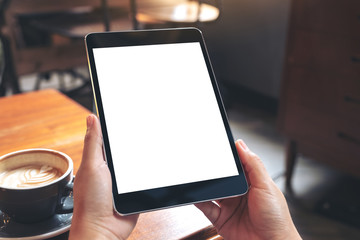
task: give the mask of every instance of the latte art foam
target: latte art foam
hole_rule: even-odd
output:
[[[18,168],[6,171],[0,174],[0,186],[11,188],[27,188],[39,186],[44,185],[53,181],[62,176],[62,172],[57,169],[47,165],[40,166],[38,165],[28,165],[30,166],[25,166]]]

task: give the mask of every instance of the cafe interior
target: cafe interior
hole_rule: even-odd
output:
[[[0,0],[1,43],[0,56],[0,155],[27,148],[49,148],[67,153],[74,160],[74,175],[80,165],[86,125],[86,116],[94,111],[93,97],[84,41],[84,36],[91,32],[119,31],[187,27],[197,27],[202,31],[226,111],[234,139],[243,139],[249,148],[261,158],[271,177],[285,195],[294,222],[303,239],[360,239],[360,43],[360,2],[352,0],[337,1],[331,0],[143,0]],[[193,206],[185,206],[142,214],[136,227],[129,239],[223,239],[200,211]],[[0,239],[67,239],[71,221],[71,216],[48,223],[12,226],[3,218],[0,222]]]

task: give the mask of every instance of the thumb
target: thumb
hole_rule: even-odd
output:
[[[92,166],[96,166],[99,164],[103,164],[104,162],[103,149],[103,142],[102,137],[99,120],[98,119],[95,115],[92,114],[87,117],[87,130],[84,141],[84,146],[81,167]]]
[[[267,183],[271,182],[271,178],[266,170],[264,165],[259,157],[251,151],[250,150],[246,145],[243,140],[237,140],[235,144],[240,158],[245,171],[245,173],[248,178],[249,182],[252,187],[261,188],[267,188]]]

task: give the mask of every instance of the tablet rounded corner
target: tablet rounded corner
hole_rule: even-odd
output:
[[[95,34],[91,32],[89,33],[88,33],[84,36],[84,40],[86,41],[90,40],[88,39],[93,37],[92,36]]]
[[[203,34],[201,30],[199,28],[195,27],[190,27],[189,29],[196,31],[196,32],[202,36]]]
[[[124,213],[120,212],[120,211],[117,207],[115,201],[115,199],[113,199],[113,208],[114,212],[120,216],[124,217],[125,216],[130,215],[128,213]]]

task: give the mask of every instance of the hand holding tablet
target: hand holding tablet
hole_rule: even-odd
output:
[[[124,215],[175,206],[241,195],[247,191],[247,185],[230,130],[202,35],[196,28],[182,29],[99,33],[89,34],[86,38],[87,51],[96,105],[103,136],[105,155],[111,173],[113,194],[115,208],[120,214]]]
[[[293,223],[284,197],[265,169],[260,159],[248,149],[244,142],[240,140],[235,143],[251,185],[248,195],[218,200],[214,202],[203,202],[196,205],[214,225],[220,234],[226,239],[266,239],[270,238],[282,240],[285,235],[290,239],[301,239]],[[91,114],[87,120],[88,129],[85,138],[83,160],[76,176],[74,187],[74,213],[71,226],[69,240],[86,239],[127,239],[135,226],[139,214],[134,214],[126,216],[120,216],[113,210],[110,172],[102,154],[102,140],[99,120]],[[176,222],[174,228],[182,229],[187,223]],[[162,231],[169,231],[160,227],[156,236],[161,236]],[[144,233],[147,238],[149,229],[140,228]],[[150,213],[147,217],[150,222],[153,216],[159,217]],[[160,221],[168,221],[164,219]]]

